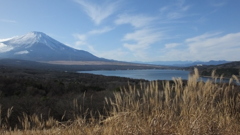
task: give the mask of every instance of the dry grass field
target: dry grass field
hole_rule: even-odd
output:
[[[212,73],[213,81],[204,82],[198,81],[199,76],[197,68],[194,73],[185,84],[180,78],[173,79],[174,83],[164,82],[163,87],[159,87],[158,82],[143,83],[138,86],[128,85],[130,86],[114,92],[114,98],[105,97],[105,106],[107,113],[105,114],[99,114],[97,118],[92,115],[91,110],[85,109],[85,115],[76,115],[75,119],[62,122],[56,120],[49,116],[49,120],[43,120],[41,116],[33,115],[32,116],[24,115],[19,120],[24,128],[20,129],[16,128],[12,129],[7,128],[7,122],[5,124],[1,124],[2,121],[7,121],[11,114],[14,108],[9,108],[7,117],[0,117],[0,134],[13,135],[95,135],[205,135],[235,135],[240,134],[240,89],[232,83],[233,80],[238,81],[236,76],[233,76],[228,83],[221,84],[214,82],[215,75]],[[81,106],[74,99],[73,103],[76,110],[82,110]],[[85,117],[88,115],[92,116],[93,117]]]

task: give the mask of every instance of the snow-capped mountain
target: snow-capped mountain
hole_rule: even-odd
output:
[[[0,58],[9,58],[20,59],[38,61],[54,61],[58,60],[77,61],[105,61],[108,59],[99,58],[95,56],[88,52],[82,50],[78,50],[67,46],[59,42],[45,34],[41,32],[30,32],[28,34],[7,39],[4,39],[0,40]]]

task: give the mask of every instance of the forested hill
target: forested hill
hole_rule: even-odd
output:
[[[215,70],[215,75],[221,76],[222,74],[225,77],[232,77],[230,76],[235,75],[239,77],[240,75],[240,61],[234,61],[236,62],[232,62],[224,64],[217,65],[201,66],[197,66],[197,67],[199,70],[200,75],[205,76],[211,76],[213,70]],[[193,66],[191,67],[185,68],[187,69],[191,69],[191,71],[194,67]]]

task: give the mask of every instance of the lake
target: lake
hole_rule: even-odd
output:
[[[79,73],[87,73],[99,75],[110,76],[124,77],[136,79],[143,79],[151,81],[154,80],[172,80],[173,77],[179,77],[185,80],[187,80],[190,72],[189,71],[179,70],[169,70],[151,69],[146,69],[144,70],[105,70],[87,71],[79,71]]]
[[[145,69],[143,70],[104,70],[86,71],[80,71],[77,73],[87,73],[99,75],[110,76],[124,77],[136,79],[143,79],[151,81],[156,80],[171,80],[175,77],[176,78],[180,78],[184,80],[188,80],[189,74],[190,76],[190,71],[180,70],[171,70],[153,69]],[[207,80],[211,80],[211,78],[205,77],[201,77],[198,79],[206,82]],[[221,80],[221,82],[229,83],[229,79],[225,79]],[[235,84],[240,85],[240,83],[238,83],[235,81],[233,81]],[[220,82],[220,78],[215,81]]]

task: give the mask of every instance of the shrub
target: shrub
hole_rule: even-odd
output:
[[[198,81],[199,77],[198,70],[195,69],[195,73],[189,77],[187,84],[179,78],[173,79],[173,84],[168,81],[161,83],[155,81],[148,83],[142,83],[138,85],[131,85],[114,92],[114,97],[106,97],[105,100],[107,113],[103,115],[104,114],[99,113],[99,118],[94,116],[92,111],[86,108],[84,109],[78,104],[77,100],[74,100],[75,118],[64,122],[59,122],[51,117],[47,120],[42,120],[40,116],[25,116],[19,120],[24,124],[26,124],[24,130],[15,130],[5,131],[9,134],[61,134],[65,135],[72,134],[100,134],[142,134],[146,135],[150,134],[154,135],[163,134],[198,135],[207,134],[225,134],[229,135],[236,134],[240,134],[240,99],[239,86],[231,84],[231,80],[227,84],[222,83],[220,84],[210,81],[204,82]],[[79,108],[81,113],[76,112]],[[4,124],[0,126],[4,128]],[[237,80],[239,78],[233,77]]]

